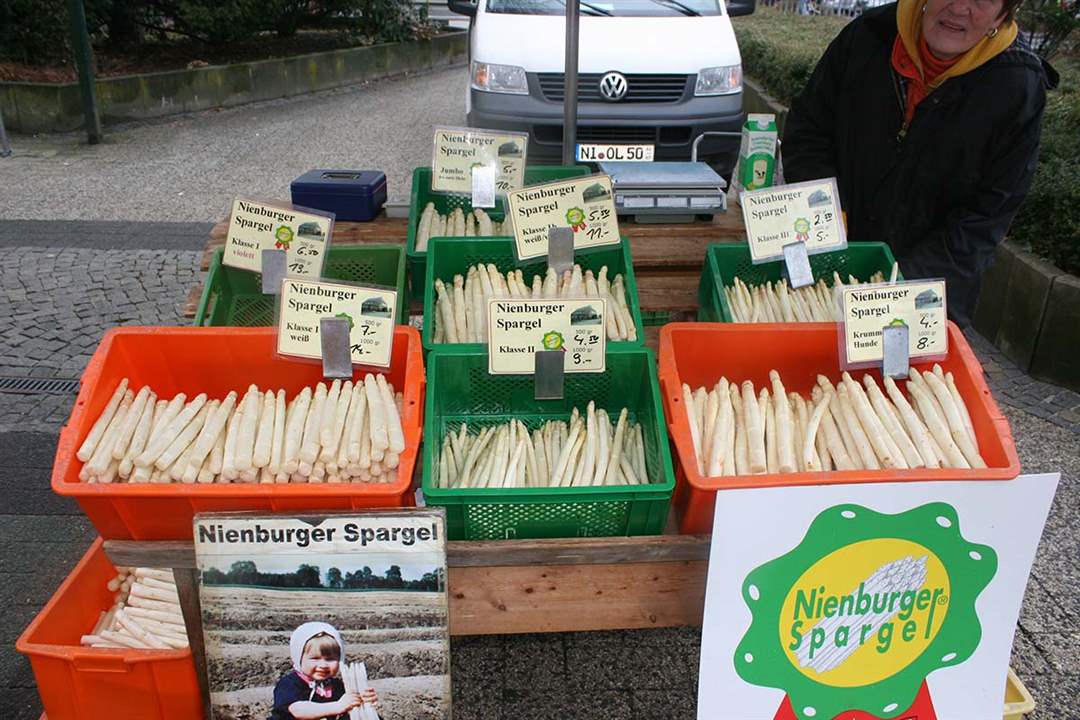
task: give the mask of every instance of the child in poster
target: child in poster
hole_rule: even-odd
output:
[[[344,643],[338,630],[329,624],[320,622],[306,622],[295,629],[290,639],[290,653],[294,669],[282,676],[275,686],[273,707],[269,720],[348,720],[348,711],[365,703],[378,709],[378,698],[375,690],[370,688],[362,693],[346,693],[344,683],[338,672],[344,653]]]

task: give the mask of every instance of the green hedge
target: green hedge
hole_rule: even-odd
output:
[[[1080,134],[1076,130],[1080,125],[1080,60],[1060,57],[1053,63],[1062,75],[1059,89],[1049,92],[1043,123],[1039,163],[1032,189],[1010,228],[1010,239],[1026,245],[1064,270],[1080,276]],[[843,17],[799,16],[759,5],[755,14],[732,19],[746,75],[760,82],[768,93],[789,106],[792,98],[800,92],[829,43],[847,22]]]

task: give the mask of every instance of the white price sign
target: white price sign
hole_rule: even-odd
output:
[[[222,263],[227,266],[258,272],[262,271],[262,250],[283,250],[286,254],[286,275],[292,277],[306,277],[317,278],[321,275],[332,231],[334,218],[333,214],[318,214],[310,210],[303,211],[287,203],[273,204],[238,198],[233,203]]]
[[[803,242],[809,255],[842,249],[848,245],[835,177],[744,192],[739,195],[752,262],[756,264],[784,259],[784,245]]]
[[[841,292],[844,352],[847,367],[881,363],[883,358],[883,328],[892,325],[904,325],[908,327],[909,339],[909,357],[925,359],[946,356],[948,348],[947,339],[946,289],[944,279],[885,284],[845,286]]]
[[[565,353],[564,371],[568,373],[603,372],[605,368],[606,342],[606,301],[599,298],[544,300],[521,300],[493,298],[489,300],[488,310],[489,328],[489,373],[494,374],[533,374],[535,370],[535,354],[541,351],[561,351]]]
[[[568,227],[574,232],[574,250],[590,247],[619,244],[620,238],[611,180],[609,176],[599,174],[576,179],[531,186],[507,194],[508,216],[512,224],[518,259],[523,260],[548,256],[548,237],[551,228]]]

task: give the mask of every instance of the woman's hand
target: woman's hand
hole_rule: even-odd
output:
[[[376,691],[369,687],[368,689],[359,694],[364,703],[368,703],[377,709],[380,705]]]

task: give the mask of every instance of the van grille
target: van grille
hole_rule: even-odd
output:
[[[679,101],[684,97],[690,76],[683,74],[626,74],[628,88],[626,96],[619,103],[671,103]],[[563,73],[537,73],[536,78],[544,99],[554,102],[563,102],[565,94],[565,81]],[[579,102],[610,102],[601,96],[599,88],[600,81],[605,73],[580,73],[578,84]]]
[[[683,126],[668,127],[616,126],[588,126],[578,126],[576,137],[578,143],[641,143],[658,144],[662,146],[676,146],[687,145],[691,138],[691,128]],[[548,125],[536,125],[533,130],[536,141],[540,144],[561,144],[563,139],[562,126]]]

